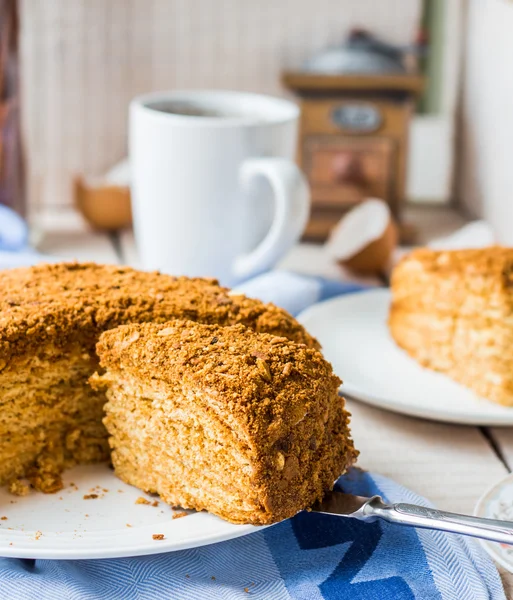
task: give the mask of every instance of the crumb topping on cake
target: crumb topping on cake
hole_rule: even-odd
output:
[[[195,389],[202,389],[212,398],[222,402],[230,414],[237,415],[257,436],[278,438],[289,424],[300,422],[312,406],[332,401],[329,392],[336,391],[341,382],[333,373],[331,366],[317,350],[281,337],[256,333],[240,324],[226,327],[200,325],[182,320],[175,320],[164,324],[129,324],[105,332],[97,345],[101,366],[111,369],[121,369],[145,380],[157,379],[173,386],[187,385]]]
[[[316,348],[319,344],[285,311],[273,305],[247,298],[243,295],[235,295],[212,279],[175,277],[155,272],[141,272],[128,267],[101,265],[90,263],[57,263],[0,271],[0,371],[11,357],[35,349],[47,340],[65,344],[79,332],[82,338],[90,337],[89,344],[92,349],[101,331],[129,322],[162,322],[172,318],[185,318],[195,321],[224,325],[241,323],[259,331],[279,334]]]
[[[484,248],[453,250],[439,250],[427,248],[418,248],[407,254],[398,265],[397,269],[407,268],[411,270],[419,269],[425,272],[445,274],[457,274],[466,273],[471,276],[484,276],[488,278],[494,278],[500,275],[511,285],[513,281],[513,248],[495,246]]]

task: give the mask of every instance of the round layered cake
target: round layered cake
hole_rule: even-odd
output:
[[[109,453],[106,431],[102,422],[105,396],[103,391],[93,390],[87,380],[99,367],[95,346],[102,332],[123,324],[148,322],[162,323],[172,319],[185,319],[199,323],[222,326],[242,324],[254,331],[280,336],[315,349],[319,345],[292,316],[278,307],[234,294],[211,279],[192,279],[138,271],[125,267],[72,263],[68,264],[46,264],[0,272],[0,468],[0,484],[10,483],[12,491],[22,493],[27,489],[18,479],[26,477],[34,488],[47,492],[57,491],[62,485],[60,474],[63,469],[74,464],[96,462],[108,459]]]

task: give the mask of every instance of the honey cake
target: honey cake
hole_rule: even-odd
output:
[[[446,374],[456,381],[472,389],[477,395],[500,404],[513,406],[513,249],[501,247],[447,251],[424,249],[415,250],[401,261],[392,273],[392,302],[389,317],[389,328],[394,341],[423,366]]]
[[[93,387],[108,389],[104,423],[108,431],[115,472],[122,480],[147,492],[159,494],[164,502],[187,509],[207,510],[233,523],[269,524],[292,516],[321,498],[355,460],[357,454],[349,433],[349,416],[338,393],[340,381],[333,373],[331,366],[317,350],[281,337],[257,333],[241,325],[222,327],[177,320],[162,324],[130,324],[103,333],[97,346],[100,363],[106,372],[91,379]]]
[[[232,293],[212,279],[191,279],[137,271],[127,267],[72,263],[68,264],[48,264],[2,271],[0,279],[0,485],[12,482],[13,491],[20,488],[15,479],[28,476],[33,486],[45,492],[56,492],[62,485],[60,474],[64,468],[77,463],[88,463],[106,460],[109,455],[106,431],[102,423],[105,395],[87,385],[88,378],[99,368],[94,346],[103,331],[129,322],[163,322],[175,317],[219,325],[241,323],[257,331],[280,335],[316,348],[318,343],[283,309]]]

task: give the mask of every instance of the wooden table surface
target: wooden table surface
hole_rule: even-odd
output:
[[[509,428],[462,426],[440,423],[404,416],[372,407],[356,401],[348,401],[352,416],[352,427],[355,443],[361,453],[359,463],[362,468],[377,472],[391,478],[432,501],[438,508],[471,514],[479,498],[488,487],[511,472],[513,464],[513,430]],[[56,232],[43,237],[38,246],[40,251],[67,259],[90,260],[114,264],[119,263],[137,266],[137,255],[131,231],[113,235],[84,232]],[[340,277],[340,270],[325,257],[320,247],[311,245],[299,245],[291,251],[280,266],[302,272],[313,273],[330,277]],[[513,576],[500,569],[508,598],[513,598]],[[445,228],[445,232],[461,223],[457,218],[445,219],[435,229]],[[429,227],[429,217],[423,223]]]

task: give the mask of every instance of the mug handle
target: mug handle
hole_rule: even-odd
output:
[[[247,159],[242,165],[240,172],[240,181],[242,186],[247,189],[254,178],[260,176],[267,179],[273,191],[275,208],[273,221],[268,232],[260,244],[252,251],[235,259],[233,270],[236,279],[245,279],[257,274],[273,266],[298,240],[302,234],[308,220],[310,205],[310,193],[307,181],[299,168],[289,159],[277,157]]]

